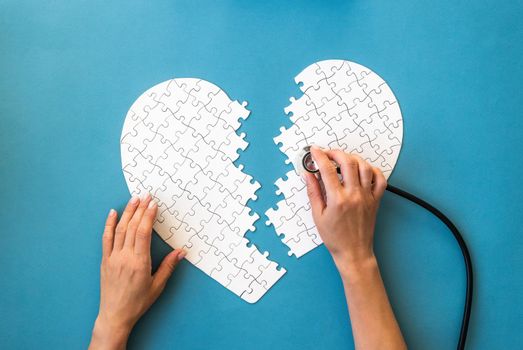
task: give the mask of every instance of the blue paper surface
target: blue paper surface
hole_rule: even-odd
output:
[[[523,293],[522,155],[523,5],[520,1],[437,1],[287,1],[242,2],[238,1],[57,1],[53,2],[3,1],[0,5],[0,194],[0,248],[0,346],[4,349],[43,348],[86,348],[99,302],[99,269],[103,221],[110,207],[121,209],[129,197],[120,166],[119,138],[125,114],[134,100],[148,87],[172,77],[200,77],[219,85],[234,99],[247,100],[252,114],[240,127],[251,144],[237,162],[263,185],[251,207],[260,214],[277,201],[273,182],[289,169],[272,139],[289,120],[283,113],[289,97],[301,95],[292,78],[311,62],[335,57],[358,62],[374,70],[390,84],[402,107],[405,133],[402,153],[389,182],[417,194],[446,212],[462,230],[472,254],[476,276],[476,288],[469,335],[469,349],[523,348],[521,297]],[[324,246],[296,261],[261,218],[249,238],[289,271],[256,305],[247,304],[187,262],[182,263],[160,299],[136,326],[129,343],[129,348],[242,349],[337,349],[353,347],[348,314],[339,277]],[[381,207],[376,235],[376,250],[390,298],[408,345],[414,349],[452,349],[457,341],[464,298],[464,268],[459,250],[451,235],[434,217],[404,200],[387,193]],[[153,251],[155,266],[170,248],[155,236]]]

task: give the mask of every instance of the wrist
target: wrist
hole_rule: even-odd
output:
[[[132,327],[125,326],[121,325],[117,325],[108,321],[103,319],[102,317],[98,316],[95,322],[93,330],[91,344],[89,349],[125,349],[129,335],[131,331]]]
[[[334,258],[335,263],[343,282],[346,283],[354,283],[369,274],[373,273],[378,269],[378,265],[377,260],[374,254],[370,252],[370,254],[356,258],[344,257],[346,258]]]

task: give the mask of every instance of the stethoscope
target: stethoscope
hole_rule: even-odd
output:
[[[464,349],[467,335],[472,303],[473,289],[473,273],[471,260],[469,251],[465,242],[460,232],[450,219],[439,210],[427,202],[403,190],[388,184],[386,188],[388,191],[393,193],[415,203],[429,211],[444,223],[452,233],[460,248],[463,256],[466,269],[466,297],[458,344],[456,349],[460,350]],[[317,175],[319,169],[311,154],[310,147],[306,145],[298,155],[294,163],[299,174],[303,170]],[[338,174],[341,174],[339,165],[335,164]]]

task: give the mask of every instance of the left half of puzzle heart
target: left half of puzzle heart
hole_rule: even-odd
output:
[[[246,203],[251,199],[256,199],[255,193],[261,185],[243,171],[243,166],[236,166],[233,162],[239,157],[238,150],[246,148],[245,134],[237,135],[240,119],[246,119],[250,113],[246,108],[246,104],[231,100],[223,90],[208,81],[191,78],[177,78],[160,83],[143,93],[132,105],[126,116],[121,137],[122,168],[130,193],[136,195],[150,193],[158,205],[158,216],[153,229],[173,248],[184,248],[187,252],[186,259],[215,280],[248,302],[256,302],[286,273],[278,264],[267,259],[268,253],[262,253],[244,237],[247,231],[253,231],[255,222],[260,216],[252,214]]]

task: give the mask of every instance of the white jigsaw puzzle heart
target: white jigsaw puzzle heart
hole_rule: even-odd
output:
[[[334,148],[357,154],[382,170],[386,178],[390,176],[398,158],[402,144],[403,130],[403,121],[398,102],[387,83],[370,69],[356,63],[344,60],[324,60],[313,64],[304,69],[295,79],[303,94],[299,99],[290,98],[291,104],[285,108],[285,113],[289,114],[293,124],[289,129],[281,128],[281,134],[274,138],[275,143],[281,145],[280,149],[287,157],[286,163],[291,163],[305,146],[314,144],[326,148]],[[276,209],[272,208],[266,212],[268,226],[272,223],[278,235],[284,235],[283,242],[290,248],[289,255],[301,256],[323,243],[313,221],[305,184],[296,171],[292,170],[287,173],[285,178],[276,180],[277,194],[283,194],[284,199],[278,202]]]
[[[126,116],[121,137],[122,168],[130,193],[136,195],[151,193],[158,206],[158,216],[154,226],[155,231],[173,248],[184,248],[187,252],[186,259],[224,286],[248,302],[253,303],[263,296],[286,271],[274,262],[267,259],[268,253],[260,253],[244,236],[248,230],[254,230],[254,224],[259,215],[251,215],[250,210],[246,205],[248,200],[256,198],[255,192],[261,186],[232,162],[238,158],[238,149],[245,149],[248,144],[244,139],[245,135],[238,135],[236,131],[240,125],[239,118],[246,119],[250,113],[243,104],[231,100],[221,88],[205,80],[190,78],[168,80],[149,89],[134,102]]]

